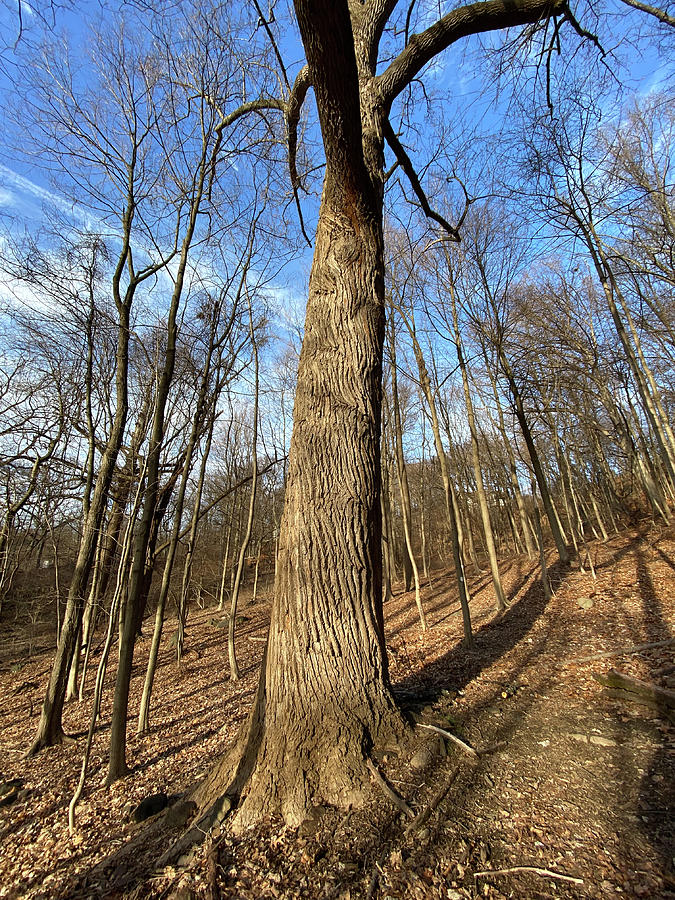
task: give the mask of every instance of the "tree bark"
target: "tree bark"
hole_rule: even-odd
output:
[[[371,750],[401,737],[407,731],[390,691],[382,623],[380,460],[381,379],[384,338],[383,168],[383,124],[393,99],[435,54],[466,34],[536,20],[559,6],[528,0],[511,4],[490,0],[449,13],[405,49],[381,76],[376,76],[378,42],[394,4],[378,1],[359,3],[296,0],[295,5],[321,126],[326,163],[296,393],[288,475],[270,628],[255,705],[234,755],[219,764],[195,796],[203,804],[227,792],[239,796],[249,786],[234,823],[240,829],[278,811],[293,826],[302,821],[311,805],[362,806],[369,773],[365,758]]]
[[[255,332],[251,304],[249,298],[249,313],[250,335],[254,358],[255,389],[254,400],[251,451],[251,469],[252,473],[248,514],[246,528],[240,548],[236,574],[232,592],[228,625],[228,659],[230,667],[230,677],[233,682],[239,679],[239,670],[236,658],[235,633],[238,602],[246,556],[250,542],[253,526],[258,483],[258,461],[257,457],[258,439],[259,392],[260,387],[258,346]]]

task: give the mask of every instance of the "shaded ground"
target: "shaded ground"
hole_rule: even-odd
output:
[[[471,651],[460,647],[462,624],[450,576],[438,572],[422,594],[431,629],[423,635],[416,620],[413,594],[400,594],[385,608],[392,679],[401,702],[417,721],[446,728],[477,749],[498,747],[475,761],[453,743],[445,744],[421,727],[414,734],[429,753],[423,770],[396,756],[380,760],[380,769],[416,814],[431,814],[407,835],[408,821],[374,783],[366,809],[344,815],[329,810],[293,833],[276,822],[234,841],[227,829],[208,838],[188,871],[147,872],[137,888],[113,892],[109,880],[120,875],[115,853],[134,830],[124,819],[127,806],[156,791],[178,792],[206,772],[210,761],[231,742],[252,698],[267,621],[267,603],[248,606],[237,637],[243,678],[236,686],[227,681],[226,631],[211,624],[213,610],[193,611],[188,624],[188,655],[178,673],[170,649],[164,649],[156,683],[152,734],[129,740],[134,773],[108,790],[104,786],[111,695],[107,694],[75,837],[68,836],[66,807],[80,772],[82,737],[76,747],[52,748],[28,763],[20,758],[32,735],[51,658],[47,652],[22,663],[3,661],[0,673],[0,773],[3,778],[22,777],[30,793],[26,800],[0,810],[0,897],[351,897],[675,897],[673,796],[675,781],[675,728],[645,707],[612,700],[591,676],[613,668],[671,688],[675,674],[673,645],[583,662],[585,657],[670,638],[675,618],[675,536],[674,532],[627,533],[591,548],[598,576],[551,568],[556,595],[546,605],[535,565],[523,557],[503,563],[504,581],[513,605],[501,619],[494,618],[489,578],[474,578],[471,599],[477,643]],[[138,707],[150,634],[139,643],[130,709]],[[88,703],[68,706],[65,729],[81,734],[87,729]]]

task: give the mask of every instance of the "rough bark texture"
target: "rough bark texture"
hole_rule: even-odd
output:
[[[383,331],[381,235],[377,217],[349,204],[350,197],[324,197],[311,278],[305,337],[298,378],[286,504],[281,527],[277,579],[266,666],[265,691],[265,728],[260,751],[267,764],[254,770],[250,791],[239,814],[240,824],[256,818],[263,809],[278,807],[287,821],[298,824],[311,803],[321,801],[343,807],[357,803],[368,776],[363,759],[372,744],[388,740],[401,727],[387,685],[386,661],[376,606],[381,596],[379,477],[379,393]]]
[[[554,6],[535,1],[478,3],[445,17],[436,28],[415,39],[380,77],[376,77],[378,40],[394,5],[386,0],[347,3],[296,0],[295,5],[319,115],[326,158],[326,171],[310,281],[304,340],[299,365],[290,456],[270,630],[254,710],[232,756],[220,763],[194,797],[203,807],[227,793],[244,797],[234,824],[241,828],[279,811],[289,824],[299,824],[313,804],[360,805],[369,776],[366,758],[371,748],[397,741],[406,730],[389,689],[382,623],[380,453],[381,376],[384,333],[384,272],[382,226],[383,121],[393,99],[432,56],[465,34],[536,19]]]

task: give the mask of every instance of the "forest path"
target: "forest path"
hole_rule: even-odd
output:
[[[406,837],[400,814],[375,785],[365,809],[345,815],[330,810],[298,834],[274,822],[236,841],[224,829],[215,848],[206,842],[193,867],[181,875],[170,872],[140,884],[136,896],[231,897],[423,897],[675,897],[672,866],[675,728],[648,708],[611,699],[593,677],[612,668],[665,687],[672,683],[673,645],[581,662],[584,657],[670,638],[675,620],[675,532],[629,531],[591,547],[597,576],[552,568],[555,596],[546,604],[535,565],[523,557],[503,562],[504,585],[513,603],[503,618],[494,617],[492,587],[486,575],[472,579],[472,606],[477,644],[472,651],[459,647],[462,626],[450,575],[436,572],[422,594],[432,628],[424,635],[417,622],[413,594],[398,594],[385,608],[392,680],[400,701],[417,720],[450,730],[479,750],[504,744],[474,764],[454,745],[419,772],[394,755],[381,761],[381,770],[416,812],[423,811],[440,786],[452,779],[447,793],[421,829]],[[166,644],[159,662],[151,735],[130,738],[129,757],[135,772],[108,791],[103,787],[111,699],[104,702],[104,723],[96,736],[90,777],[73,839],[68,835],[66,807],[79,772],[81,745],[50,749],[29,762],[20,757],[33,732],[50,658],[47,653],[3,666],[0,676],[0,776],[22,778],[29,797],[0,810],[0,897],[66,897],[113,896],[106,887],[106,863],[134,829],[123,820],[127,806],[156,791],[178,792],[205,771],[211,759],[231,741],[250,704],[263,644],[268,604],[244,607],[238,642],[244,679],[233,685],[227,680],[225,630],[212,623],[218,614],[209,609],[190,613],[186,659],[179,674]],[[88,703],[68,706],[65,728],[81,736],[86,726]],[[140,642],[132,687],[132,710],[140,692],[149,636]],[[564,881],[535,872],[475,873],[531,866],[583,882]],[[430,732],[415,729],[415,739],[428,746]]]

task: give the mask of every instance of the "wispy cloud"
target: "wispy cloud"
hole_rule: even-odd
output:
[[[5,189],[8,184],[20,196],[15,198],[15,202],[19,201],[21,195],[27,196],[43,204],[50,205],[83,221],[86,217],[84,211],[78,210],[76,205],[68,201],[61,195],[21,175],[5,165],[0,164],[0,183],[4,183]]]

